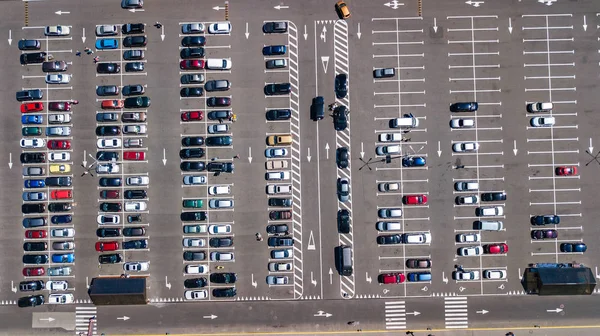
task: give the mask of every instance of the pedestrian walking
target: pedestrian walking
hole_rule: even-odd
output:
[[[256,236],[255,234],[257,241],[263,241],[263,238],[261,234],[260,233],[256,233]]]
[[[97,63],[100,59],[100,57],[99,56],[95,56],[93,60],[94,60],[94,63]]]
[[[233,155],[233,159],[239,159],[240,158],[238,154],[237,153],[234,157]]]
[[[506,333],[506,336],[514,336],[514,333],[513,332],[510,332]]]
[[[76,56],[81,57],[81,51],[77,50],[75,54]]]
[[[80,103],[79,102],[78,100],[72,100],[71,103],[72,104],[76,105]]]
[[[219,123],[222,124],[223,122],[223,118],[218,118]]]
[[[162,28],[162,24],[161,23],[157,21],[154,25],[154,26],[158,29]]]

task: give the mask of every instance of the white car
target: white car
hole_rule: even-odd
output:
[[[47,281],[45,285],[46,289],[47,289],[51,291],[66,291],[68,288],[68,282],[66,281]]]
[[[467,247],[462,247],[458,249],[458,254],[461,256],[478,256],[483,255],[483,247],[479,246],[469,246]]]
[[[98,139],[97,142],[97,147],[101,149],[112,148],[120,148],[122,143],[121,139],[115,138],[109,138],[105,139]]]
[[[290,176],[290,171],[273,171],[265,173],[265,178],[267,181],[272,180],[289,180],[291,175]]]
[[[208,269],[206,265],[186,265],[185,269],[185,273],[188,274],[206,274],[208,273]]]
[[[67,84],[69,83],[71,79],[71,75],[67,74],[47,74],[46,77],[45,82],[48,84]]]
[[[461,243],[469,242],[469,243],[473,242],[477,242],[481,241],[481,234],[477,233],[466,233],[464,234],[457,234],[456,237],[456,242],[463,242]]]
[[[207,127],[208,133],[212,134],[219,133],[227,133],[229,130],[229,126],[226,124],[212,124],[214,125],[210,125]]]
[[[401,236],[402,238],[402,242],[405,244],[424,244],[431,243],[432,238],[430,233],[406,233]]]
[[[541,112],[547,112],[552,110],[553,108],[553,103],[547,102],[537,102],[533,103],[527,104],[527,111],[532,113]]]
[[[48,117],[48,122],[51,124],[63,124],[71,122],[71,115],[66,113],[62,114],[49,114]]]
[[[66,26],[56,25],[54,26],[47,26],[46,25],[44,34],[47,36],[66,36],[70,34],[70,27]]]
[[[229,22],[215,22],[217,23],[213,23],[208,26],[208,32],[211,34],[229,34],[231,31],[231,23]]]
[[[482,217],[487,216],[502,216],[503,214],[503,206],[491,206],[489,207],[477,207],[475,210],[476,216]]]
[[[291,193],[292,187],[291,185],[277,185],[269,184],[271,185],[267,185],[267,194],[271,195],[274,194],[287,194]]]
[[[194,238],[184,238],[182,241],[183,248],[184,247],[203,247],[207,244],[206,243],[204,239]]]
[[[44,148],[46,145],[46,140],[41,138],[26,138],[20,140],[20,144],[21,148],[31,149],[36,148]]]
[[[125,211],[129,211],[133,212],[144,211],[147,209],[147,202],[133,201],[131,202],[125,202]]]
[[[208,291],[206,290],[186,290],[184,293],[185,298],[189,300],[197,300],[206,299],[208,296]]]
[[[232,228],[231,225],[225,224],[221,224],[223,225],[210,225],[208,229],[208,232],[211,234],[228,234],[232,232]]]
[[[268,270],[272,272],[279,272],[290,271],[294,268],[293,267],[292,263],[281,263],[272,262],[268,263]]]
[[[234,206],[234,201],[229,199],[213,199],[209,201],[209,207],[213,209],[222,208],[233,208]]]
[[[60,229],[52,229],[51,232],[51,236],[54,237],[74,237],[75,235],[75,230],[72,228],[62,228]]]
[[[146,134],[147,130],[146,126],[144,125],[127,125],[122,127],[123,134]]]
[[[231,193],[231,187],[226,185],[216,185],[208,188],[208,191],[209,195],[227,195]]]
[[[230,252],[211,252],[210,256],[210,260],[213,261],[234,261],[234,253]]]
[[[131,176],[133,177],[128,177],[126,180],[126,184],[129,185],[148,185],[149,183],[149,177],[147,176]]]
[[[276,276],[270,275],[266,277],[266,283],[269,285],[284,285],[288,284],[289,280],[288,276]]]
[[[49,155],[49,161],[54,162],[64,162],[69,161],[71,160],[70,153],[68,152],[50,152]]]
[[[547,127],[554,126],[555,124],[555,118],[553,117],[535,117],[531,119],[530,123],[532,127]]]
[[[483,275],[484,278],[489,279],[505,279],[507,278],[507,274],[505,270],[493,269],[495,270],[484,270]]]
[[[150,262],[148,261],[136,261],[132,262],[128,262],[124,264],[123,265],[123,270],[126,271],[132,271],[137,272],[144,271],[148,271]]]
[[[66,126],[56,126],[52,127],[47,127],[46,130],[46,136],[70,136],[71,134],[71,128]]]
[[[454,270],[453,275],[454,280],[479,280],[479,271],[455,271]]]
[[[402,141],[402,133],[380,133],[379,136],[379,142],[398,142]]]
[[[379,155],[400,154],[401,153],[401,149],[400,145],[385,145],[383,146],[377,146],[376,149],[376,153]]]
[[[473,119],[468,118],[464,119],[460,118],[456,118],[451,120],[450,125],[451,128],[471,128],[475,127],[475,120]]]
[[[95,33],[96,31],[96,36],[110,36],[117,35],[119,31],[118,32],[118,27],[115,25],[97,25],[96,28]]]
[[[460,182],[455,182],[455,183],[454,187],[456,191],[475,191],[479,189],[479,183],[474,181],[458,181]]]
[[[120,216],[116,215],[98,215],[97,218],[97,223],[100,224],[109,224],[107,225],[114,224],[120,224]]]
[[[457,143],[454,143],[452,146],[453,151],[456,152],[474,152],[478,150],[479,148],[479,144],[475,142],[461,142]]]
[[[183,177],[183,183],[186,185],[191,185],[206,184],[207,182],[206,176],[201,176],[187,175]]]
[[[203,23],[196,22],[198,23],[191,23],[183,24],[181,29],[183,34],[197,34],[204,33],[205,31],[205,27]]]
[[[381,192],[396,192],[400,190],[400,184],[398,183],[379,183],[378,186],[378,190]]]
[[[73,294],[50,294],[48,297],[48,304],[70,304],[74,302],[74,298]]]
[[[105,164],[98,164],[96,168],[96,172],[99,174],[112,174],[119,173],[120,171],[120,165],[115,163],[109,163]]]
[[[465,196],[457,196],[455,200],[456,204],[460,205],[473,204],[477,204],[479,200],[477,195],[467,195]]]

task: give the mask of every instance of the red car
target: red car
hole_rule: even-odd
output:
[[[42,111],[44,108],[44,107],[43,103],[39,102],[34,102],[30,103],[25,103],[20,106],[21,113],[36,112]]]
[[[426,204],[428,199],[426,195],[405,195],[407,196],[403,196],[403,203],[406,204],[416,205],[421,204]]]
[[[100,197],[106,199],[115,199],[120,198],[120,194],[119,190],[102,190],[100,193]]]
[[[27,230],[25,233],[25,238],[46,238],[47,236],[47,231],[43,230]]]
[[[508,248],[507,244],[503,243],[500,243],[496,244],[492,244],[484,245],[484,251],[489,254],[503,254],[508,252]]]
[[[70,111],[71,109],[71,103],[69,102],[52,102],[48,104],[48,109],[51,111]]]
[[[95,247],[96,251],[100,252],[109,251],[114,251],[119,249],[119,245],[118,242],[112,241],[108,242],[97,242],[95,245]]]
[[[199,121],[203,120],[203,112],[201,111],[189,111],[187,112],[183,112],[181,115],[181,120],[184,121]]]
[[[191,70],[204,69],[205,67],[205,61],[203,60],[182,60],[180,63],[180,68],[184,70]]]
[[[26,268],[23,268],[23,276],[42,276],[46,273],[45,272],[44,268],[40,267],[30,267]]]
[[[390,284],[403,283],[405,280],[405,275],[401,273],[390,273],[386,274],[380,274],[378,277],[378,281],[383,284]]]
[[[53,190],[51,193],[51,198],[54,199],[68,199],[72,198],[72,191],[70,190]]]
[[[71,148],[71,144],[69,140],[51,140],[47,142],[47,148],[50,149],[69,149]]]
[[[123,156],[124,160],[145,160],[145,152],[137,151],[125,151],[124,153],[123,151]]]
[[[101,104],[102,109],[122,109],[124,106],[124,101],[122,100],[103,100]]]
[[[561,176],[570,176],[577,175],[578,171],[576,166],[560,166],[556,168],[556,175]]]

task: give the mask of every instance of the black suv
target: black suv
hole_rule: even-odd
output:
[[[344,234],[350,233],[350,225],[351,223],[349,211],[345,209],[343,209],[338,211],[337,216],[338,231],[341,233],[346,233]]]
[[[230,288],[219,288],[213,289],[212,293],[213,297],[232,297],[236,296],[236,289],[232,287]]]
[[[147,192],[144,190],[126,190],[124,194],[124,197],[127,199],[145,199],[147,196]]]
[[[45,180],[46,185],[49,186],[71,186],[72,184],[72,178],[70,177],[47,177]]]
[[[18,41],[18,49],[21,50],[38,50],[42,47],[40,41],[36,40],[31,40],[23,39]]]
[[[264,90],[264,94],[267,95],[282,95],[290,93],[291,89],[291,87],[290,83],[276,83],[274,84],[269,84],[265,85]]]
[[[336,131],[342,131],[346,129],[348,124],[348,120],[347,117],[349,112],[348,112],[347,108],[343,105],[338,107],[334,110],[333,117],[334,127]]]
[[[506,193],[502,192],[490,192],[488,193],[482,193],[481,197],[482,199],[482,201],[492,202],[493,201],[502,201],[506,200]]]
[[[267,22],[264,24],[262,29],[264,33],[268,34],[273,33],[286,33],[288,29],[288,25],[287,22],[283,21],[278,21],[274,22]]]
[[[473,112],[477,111],[478,107],[478,103],[476,102],[458,102],[450,105],[450,111],[453,112]]]
[[[183,38],[182,38],[181,42],[182,46],[186,47],[195,46],[204,46],[206,41],[206,38],[202,36],[187,36]]]
[[[34,295],[36,296],[32,296],[22,297],[18,299],[18,306],[23,308],[24,307],[33,307],[44,304],[45,300],[43,295]]]
[[[209,162],[207,166],[207,170],[210,172],[228,172],[230,173],[234,171],[234,164],[231,162]]]
[[[121,29],[123,34],[140,34],[144,33],[145,29],[145,24],[141,23],[127,23],[129,24],[124,24]]]
[[[198,47],[196,48],[185,48],[180,51],[180,57],[183,59],[191,59],[200,58],[204,57],[205,53],[205,52],[204,48]]]
[[[122,205],[121,203],[113,202],[103,202],[105,203],[101,203],[99,207],[100,211],[109,212],[120,212],[122,209]]]
[[[181,142],[182,146],[200,146],[204,144],[204,138],[200,136],[195,136],[197,137],[184,137]]]
[[[123,235],[127,237],[142,236],[146,235],[144,234],[146,233],[144,228],[142,227],[127,227],[123,229]]]
[[[206,286],[207,284],[207,279],[204,277],[200,278],[186,279],[184,282],[184,287],[187,288],[201,288]]]
[[[290,198],[270,198],[268,201],[268,205],[271,206],[290,207],[292,206],[292,199]]]
[[[272,234],[283,234],[288,232],[289,230],[288,225],[286,224],[280,224],[276,225],[268,225],[266,228],[267,233]]]
[[[29,64],[37,64],[42,63],[45,61],[47,53],[43,52],[37,52],[35,53],[25,53],[21,54],[20,59],[20,63],[24,65]]]
[[[97,73],[109,74],[112,73],[119,73],[120,71],[120,65],[116,63],[99,63],[97,66]]]
[[[22,262],[25,264],[44,264],[48,263],[49,257],[48,259],[48,255],[42,254],[37,254],[39,255],[33,254],[27,254],[22,256]]]
[[[43,97],[43,91],[39,89],[34,89],[30,90],[16,91],[16,100],[20,102],[24,101],[41,100]]]
[[[348,166],[349,155],[347,147],[340,147],[336,149],[336,161],[338,168],[343,169],[347,168]]]
[[[104,187],[111,186],[120,186],[122,185],[122,181],[121,178],[100,178],[99,183],[99,185]]]
[[[36,281],[24,281],[20,282],[19,286],[19,290],[22,291],[36,291],[45,289],[45,285],[44,281],[38,280],[34,280]]]
[[[46,157],[45,153],[34,153],[31,152],[27,153],[23,153],[20,155],[20,159],[21,163],[43,163],[46,161]]]
[[[121,262],[123,259],[121,255],[116,253],[112,254],[108,254],[100,255],[98,258],[98,262],[101,264],[113,264]]]
[[[285,246],[293,246],[294,242],[293,238],[289,237],[270,237],[268,240],[268,246],[274,247]]]
[[[72,210],[72,206],[71,203],[50,203],[48,207],[48,210],[51,212],[64,212]]]
[[[335,76],[335,89],[336,97],[339,99],[345,98],[347,94],[348,90],[347,85],[347,74],[342,73]]]
[[[234,283],[237,281],[237,277],[236,273],[211,273],[210,276],[210,281],[214,283],[221,283],[225,284]]]
[[[180,167],[181,171],[204,171],[206,168],[206,164],[203,162],[183,161],[185,162],[181,162]]]
[[[147,42],[147,40],[146,36],[129,36],[123,39],[123,46],[126,47],[141,47],[146,46]]]
[[[22,204],[22,213],[26,214],[31,213],[43,213],[46,209],[46,208],[45,204],[39,203],[35,203],[37,204]]]
[[[205,155],[204,149],[200,148],[193,148],[189,149],[181,149],[179,155],[181,159],[197,158],[201,158]]]
[[[276,109],[274,110],[268,110],[266,113],[266,119],[269,120],[289,120],[291,117],[291,110],[289,109]]]
[[[27,242],[23,244],[23,250],[26,251],[43,251],[47,250],[48,246],[46,242]]]
[[[99,228],[98,230],[97,228],[96,235],[99,237],[117,237],[121,235],[121,230],[118,228]]]
[[[206,212],[185,212],[181,213],[180,218],[183,221],[202,221],[206,220]]]
[[[209,245],[212,247],[229,247],[233,245],[233,238],[231,237],[221,237],[219,238],[210,238],[209,241]]]
[[[186,261],[201,261],[206,259],[206,255],[205,252],[201,251],[186,251],[184,252],[183,253],[183,259]]]
[[[97,136],[109,136],[118,135],[121,133],[120,128],[119,126],[99,126],[98,128],[97,126],[95,132]]]

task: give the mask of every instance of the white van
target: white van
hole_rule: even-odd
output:
[[[501,231],[503,228],[503,222],[501,221],[475,221],[473,224],[473,229],[477,230],[496,231]]]
[[[231,60],[225,59],[207,59],[205,65],[206,63],[206,69],[213,70],[227,70],[231,69],[232,65],[232,64]]]
[[[267,185],[267,194],[287,194],[291,193],[292,187],[291,189],[291,185],[277,185],[269,184],[271,185]]]
[[[274,172],[269,172],[265,173],[265,179],[268,180],[289,180],[290,178],[290,172],[288,171],[276,171]]]
[[[226,185],[218,185],[216,186],[212,186],[208,188],[208,193],[211,195],[227,195],[231,193],[231,187]]]
[[[415,128],[419,126],[419,122],[417,118],[415,117],[404,117],[400,118],[395,118],[390,120],[390,127],[393,128]]]
[[[399,231],[403,228],[400,222],[384,222],[380,221],[382,222],[377,222],[376,227],[377,231]]]

